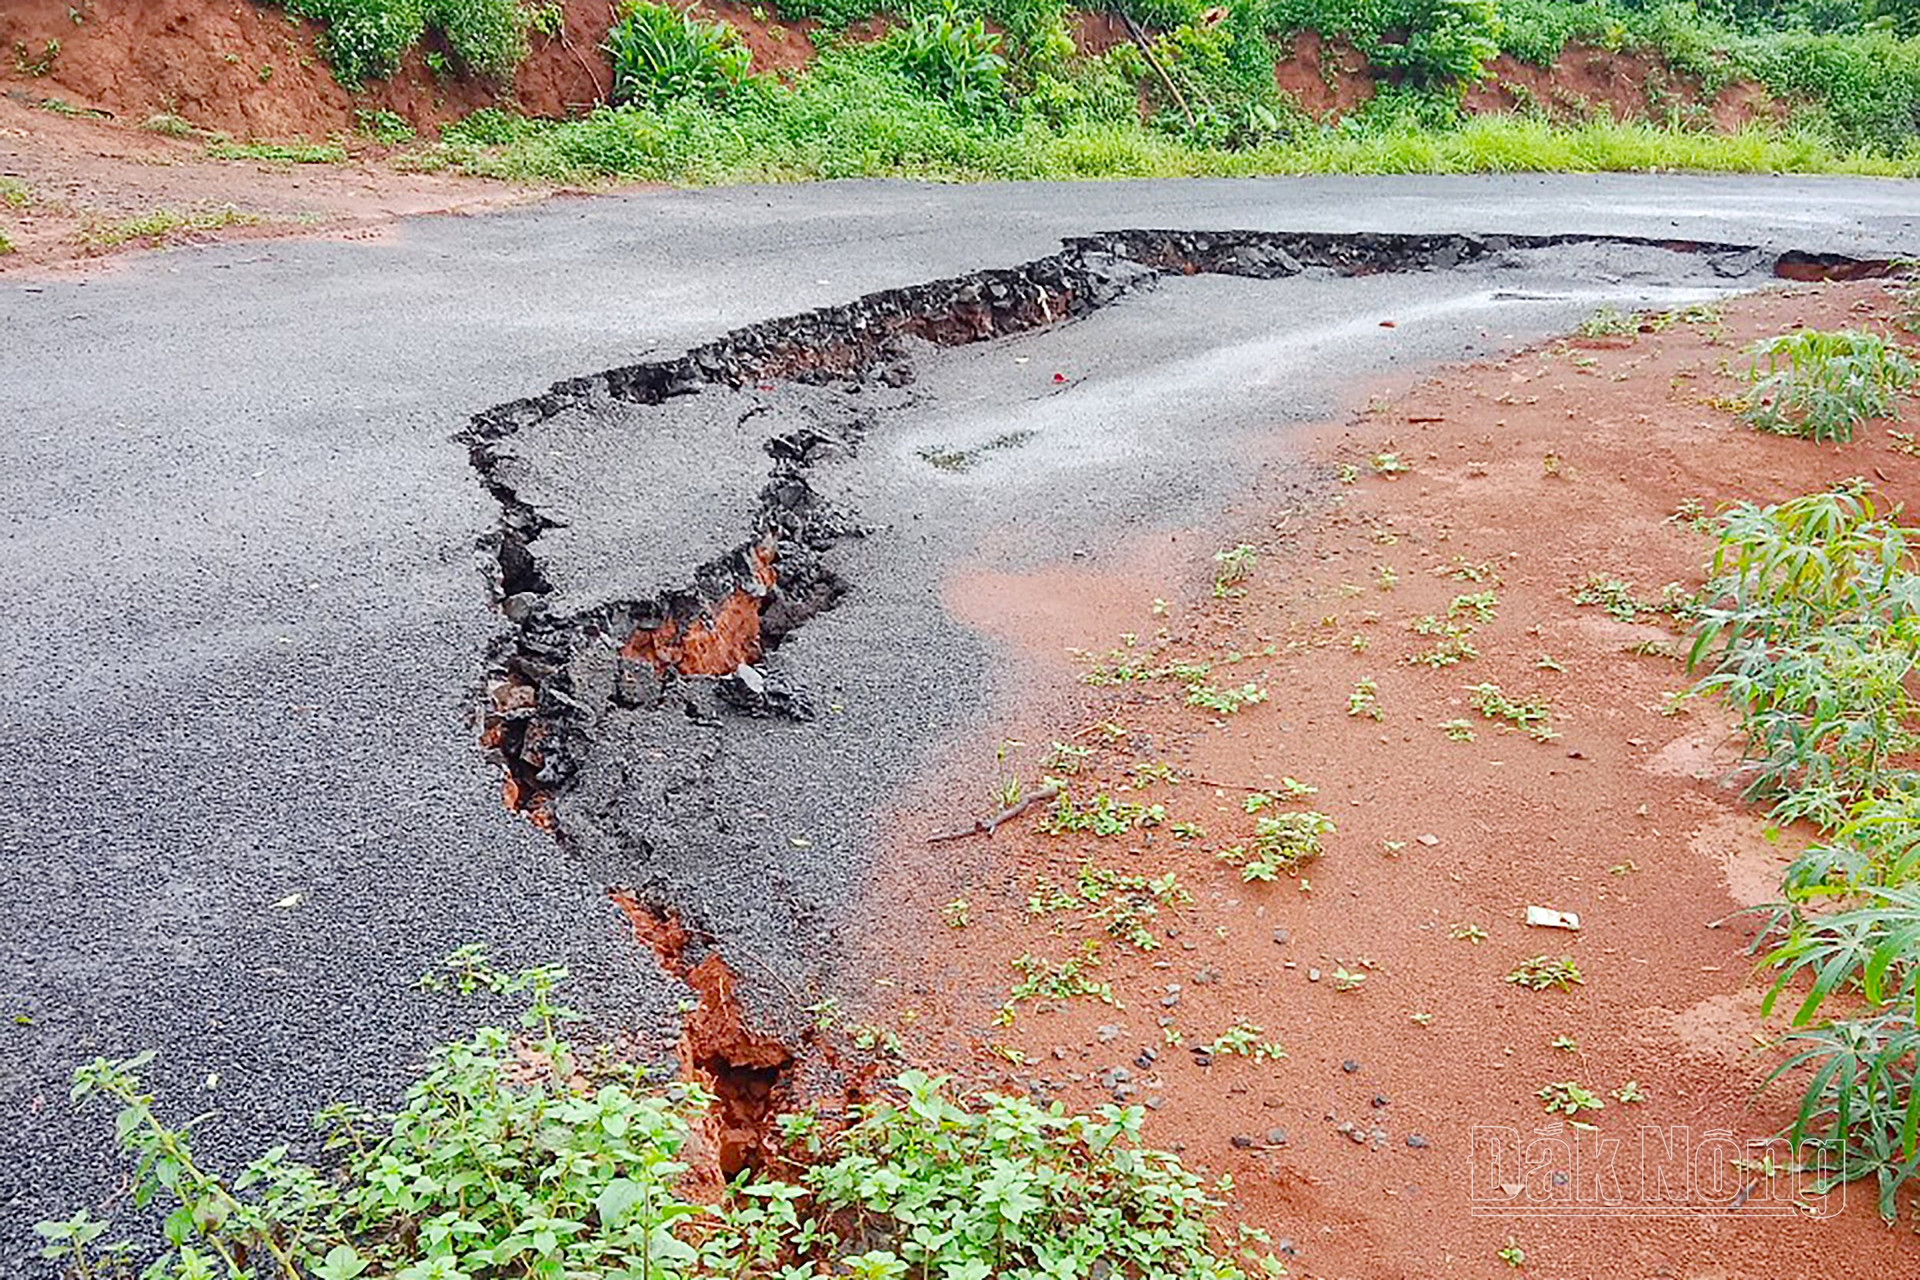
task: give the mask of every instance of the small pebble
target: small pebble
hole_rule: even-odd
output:
[[[1230,1140],[1232,1146],[1237,1149],[1246,1149],[1251,1148],[1254,1144],[1254,1139],[1246,1135],[1233,1135]]]
[[[1266,1134],[1266,1139],[1269,1145],[1276,1146],[1283,1146],[1288,1144],[1288,1134],[1284,1128],[1275,1127],[1268,1130]]]
[[[1316,968],[1309,968],[1308,973],[1308,981],[1315,983],[1321,981],[1321,971]]]
[[[1290,939],[1290,931],[1284,928],[1276,928],[1273,932],[1273,942],[1277,945],[1286,945]]]
[[[1389,1100],[1384,1094],[1375,1094],[1371,1101],[1373,1107],[1377,1108],[1386,1108],[1389,1104]]]
[[[1429,1141],[1423,1135],[1416,1133],[1408,1133],[1405,1138],[1405,1143],[1409,1148],[1421,1149],[1429,1147]]]
[[[1115,1024],[1103,1024],[1096,1029],[1096,1036],[1101,1043],[1110,1043],[1122,1036],[1122,1028]]]
[[[1342,1071],[1349,1074],[1357,1073],[1361,1068],[1361,1064],[1356,1060],[1349,1059],[1342,1062]]]

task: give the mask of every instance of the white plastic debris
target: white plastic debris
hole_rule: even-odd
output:
[[[1525,923],[1530,926],[1564,929],[1577,932],[1581,927],[1578,914],[1569,912],[1563,912],[1541,906],[1529,905],[1526,909]]]

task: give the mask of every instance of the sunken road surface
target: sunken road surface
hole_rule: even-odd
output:
[[[946,574],[1101,554],[1120,537],[1205,524],[1254,484],[1311,492],[1326,481],[1287,464],[1275,433],[1339,411],[1367,377],[1486,354],[1569,328],[1597,304],[1653,305],[1763,285],[1786,250],[1883,259],[1920,246],[1920,187],[1869,181],[1598,177],[1160,183],[940,188],[901,183],[639,195],[407,226],[398,244],[258,242],[154,255],[103,278],[9,285],[0,295],[0,463],[11,478],[0,745],[16,773],[0,816],[0,1035],[0,1211],[0,1260],[27,1257],[33,1220],[108,1195],[119,1171],[105,1114],[72,1117],[63,1082],[76,1061],[158,1047],[156,1083],[184,1115],[215,1110],[204,1137],[217,1157],[303,1133],[303,1117],[332,1098],[389,1094],[426,1047],[476,1016],[410,989],[419,972],[460,942],[485,941],[507,963],[565,960],[581,974],[573,995],[611,1028],[670,1045],[679,995],[606,900],[611,885],[678,913],[734,962],[755,1018],[780,1031],[797,997],[831,993],[835,929],[875,853],[874,815],[994,703],[996,654],[940,607]],[[744,644],[769,643],[748,673],[681,676],[661,667],[727,664],[724,645],[691,663],[688,624],[739,597],[750,604]],[[559,838],[501,805],[501,756],[547,814]]]

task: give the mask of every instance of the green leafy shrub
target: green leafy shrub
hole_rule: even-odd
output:
[[[1399,32],[1398,28],[1381,34],[1369,52],[1375,65],[1407,73],[1424,80],[1476,82],[1486,77],[1486,66],[1499,52],[1500,19],[1494,0],[1412,0],[1407,8],[1403,42],[1391,38]]]
[[[289,11],[325,25],[320,47],[339,80],[350,86],[391,75],[404,55],[430,31],[439,32],[465,71],[502,80],[510,76],[525,54],[530,13],[519,0],[284,0]]]
[[[1907,529],[1879,511],[1866,488],[1856,483],[1764,508],[1741,502],[1724,515],[1689,664],[1713,666],[1694,691],[1724,696],[1742,718],[1747,760],[1754,773],[1747,797],[1770,803],[1783,818],[1805,818],[1830,829],[1866,796],[1899,793],[1912,775],[1899,762],[1915,743],[1915,707],[1905,681],[1920,657],[1920,589]]]
[[[1351,42],[1376,66],[1425,83],[1473,82],[1484,78],[1487,64],[1498,54],[1501,23],[1497,0],[1270,0],[1268,23],[1275,30],[1313,30]]]
[[[1893,1219],[1899,1190],[1916,1176],[1920,1102],[1913,1075],[1920,1041],[1914,1018],[1920,984],[1920,774],[1912,766],[1920,725],[1908,684],[1920,660],[1920,579],[1912,549],[1913,530],[1897,523],[1898,510],[1882,513],[1860,481],[1765,508],[1743,503],[1725,515],[1706,595],[1713,601],[1701,623],[1690,661],[1712,661],[1712,672],[1695,690],[1723,694],[1741,717],[1754,777],[1748,796],[1766,802],[1781,819],[1805,818],[1832,832],[1789,865],[1773,923],[1784,932],[1765,960],[1775,973],[1762,1015],[1784,995],[1796,1000],[1786,1057],[1768,1079],[1804,1072],[1803,1100],[1787,1134],[1815,1174],[1815,1193],[1862,1176],[1877,1178],[1881,1216]],[[1835,996],[1847,1006],[1841,1018],[1821,1017]]]
[[[1892,415],[1898,394],[1916,381],[1915,362],[1896,345],[1877,334],[1858,330],[1824,331],[1805,329],[1756,343],[1748,351],[1753,388],[1744,398],[1743,418],[1758,429],[1822,441],[1850,441],[1855,426],[1867,419]]]
[[[302,1163],[277,1146],[229,1181],[204,1165],[192,1147],[192,1126],[167,1123],[139,1076],[153,1054],[92,1062],[75,1072],[74,1098],[114,1103],[117,1142],[134,1160],[132,1203],[165,1211],[164,1242],[105,1241],[112,1225],[86,1213],[37,1226],[47,1256],[78,1277],[114,1274],[119,1265],[156,1252],[147,1280],[357,1280],[436,1280],[488,1276],[592,1280],[928,1275],[958,1277],[1086,1275],[1102,1263],[1129,1277],[1241,1279],[1241,1265],[1215,1251],[1211,1222],[1220,1205],[1174,1157],[1139,1146],[1143,1110],[1103,1107],[1091,1117],[988,1094],[971,1108],[952,1099],[943,1080],[908,1071],[895,1082],[900,1099],[870,1102],[844,1132],[826,1136],[808,1114],[782,1118],[799,1181],[745,1174],[713,1204],[683,1194],[686,1146],[710,1099],[694,1086],[648,1087],[636,1070],[563,1040],[558,1028],[580,1015],[553,1001],[566,970],[555,967],[500,974],[477,948],[462,948],[424,986],[527,998],[519,1036],[494,1026],[438,1049],[396,1113],[381,1116],[344,1104],[319,1114],[328,1159],[323,1167]]]
[[[633,0],[622,8],[620,21],[609,31],[606,47],[613,64],[612,98],[615,102],[658,106],[682,98],[720,100],[746,80],[750,66],[750,52],[731,25],[705,22],[667,4]]]
[[[457,145],[498,146],[508,145],[531,137],[541,131],[541,125],[525,117],[494,107],[483,107],[443,126],[440,134],[444,141]]]
[[[979,1111],[962,1108],[946,1096],[943,1080],[908,1071],[897,1082],[906,1095],[903,1105],[885,1101],[864,1108],[859,1121],[838,1140],[839,1159],[811,1170],[805,1180],[826,1209],[853,1212],[852,1237],[880,1245],[864,1257],[885,1268],[862,1273],[859,1259],[847,1259],[856,1274],[953,1277],[1084,1276],[1103,1272],[1130,1277],[1239,1277],[1241,1268],[1216,1254],[1207,1223],[1219,1204],[1173,1156],[1138,1148],[1141,1109],[1103,1106],[1092,1116],[1070,1115],[1058,1104],[1044,1110],[1025,1099],[987,1094]]]
[[[951,104],[961,117],[977,119],[993,113],[1005,105],[1007,60],[998,53],[1001,38],[987,30],[981,17],[961,18],[952,9],[920,16],[895,37],[902,68],[915,83]]]

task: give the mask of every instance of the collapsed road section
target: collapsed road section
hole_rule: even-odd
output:
[[[1885,273],[1887,264],[1730,245],[1589,236],[1350,235],[1128,231],[1087,236],[1036,262],[900,289],[740,329],[677,357],[579,377],[475,417],[462,439],[500,513],[485,550],[496,603],[508,624],[486,657],[481,737],[502,767],[504,802],[553,834],[589,877],[613,891],[675,973],[727,1007],[690,1055],[711,1084],[739,1083],[763,1100],[791,1063],[803,1008],[835,994],[826,975],[844,905],[859,892],[888,807],[955,729],[979,721],[993,677],[985,644],[940,608],[940,581],[956,564],[1098,556],[1120,536],[1200,525],[1251,484],[1322,486],[1273,457],[1272,427],[1337,411],[1362,378],[1490,352],[1565,327],[1598,303],[1707,296],[1767,280]]]

